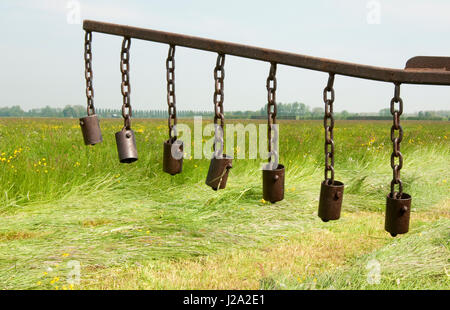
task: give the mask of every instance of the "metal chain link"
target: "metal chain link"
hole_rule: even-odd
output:
[[[167,92],[168,114],[169,114],[168,121],[169,137],[172,142],[176,140],[177,138],[176,124],[177,124],[176,108],[175,85],[175,58],[174,60],[175,52],[175,45],[170,45],[166,62],[166,66],[167,72],[166,76],[167,82]]]
[[[392,198],[401,198],[403,191],[403,185],[400,179],[400,171],[403,165],[403,157],[400,151],[400,144],[403,138],[403,129],[400,123],[400,117],[403,112],[403,102],[400,96],[400,84],[396,82],[395,87],[394,96],[391,101],[390,106],[390,111],[393,116],[393,124],[391,128],[391,140],[393,143],[393,151],[391,155],[391,167],[393,170],[393,178],[391,182],[391,192],[390,194]],[[398,192],[395,192],[395,185],[398,184],[399,188]],[[399,103],[398,111],[395,107],[396,103]],[[399,162],[395,164],[395,158],[398,158]],[[395,136],[395,131],[398,131],[398,137]]]
[[[277,81],[276,76],[277,64],[272,61],[270,68],[269,74],[266,83],[266,88],[268,92],[268,103],[267,107],[268,123],[268,147],[269,155],[268,162],[271,163],[273,155],[275,158],[275,163],[272,167],[272,169],[276,169],[278,165],[278,154],[273,141],[277,139],[277,132],[275,132],[275,136],[272,138],[272,129],[273,131],[272,125],[276,124],[277,107],[276,102],[276,97]]]
[[[215,90],[213,98],[215,109],[214,123],[215,125],[215,135],[213,148],[216,156],[218,155],[221,156],[223,151],[224,143],[223,137],[225,121],[224,120],[224,110],[223,106],[224,98],[224,82],[225,72],[224,68],[225,58],[225,54],[221,54],[219,53],[217,57],[216,65],[214,70]],[[220,149],[216,150],[216,143],[220,143]],[[218,125],[218,120],[220,120],[220,124]],[[219,131],[219,127],[220,125],[220,133]]]
[[[124,119],[124,126],[127,130],[131,128],[131,123],[132,111],[130,99],[130,94],[131,90],[130,86],[129,73],[130,68],[129,61],[130,57],[129,50],[131,45],[131,41],[129,37],[124,37],[122,44],[121,55],[121,60],[120,67],[122,75],[121,91],[123,96],[122,115]]]
[[[94,101],[94,93],[92,81],[93,80],[92,63],[92,52],[91,50],[92,34],[90,31],[86,31],[85,36],[85,50],[84,54],[85,66],[86,91],[87,103],[87,115],[89,116],[95,114]]]
[[[323,92],[323,100],[325,104],[324,126],[325,132],[325,167],[324,176],[325,180],[328,184],[332,184],[334,181],[334,138],[333,130],[334,126],[333,105],[335,98],[335,94],[333,86],[335,77],[334,73],[329,73],[328,83]],[[329,179],[328,172],[331,171],[331,176]],[[331,98],[328,98],[328,93],[330,93]]]

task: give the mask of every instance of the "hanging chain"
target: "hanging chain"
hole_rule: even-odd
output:
[[[403,165],[403,157],[400,151],[400,144],[403,138],[403,129],[400,123],[400,117],[403,112],[403,102],[400,96],[400,84],[396,83],[395,86],[394,96],[391,101],[390,106],[390,111],[393,116],[393,124],[391,128],[391,140],[393,143],[393,151],[391,155],[391,166],[393,170],[393,178],[391,182],[391,192],[390,194],[392,198],[401,198],[403,191],[403,187],[402,182],[400,179],[400,171]],[[395,192],[395,185],[398,184],[399,188],[398,192]],[[399,103],[399,108],[395,110],[395,103]],[[398,164],[395,163],[395,157],[399,160]],[[395,131],[398,131],[398,137],[395,136]]]
[[[122,79],[121,90],[123,96],[122,115],[124,119],[124,128],[128,130],[131,128],[131,124],[132,110],[130,100],[130,93],[131,91],[130,86],[129,73],[130,67],[129,63],[130,57],[129,50],[131,45],[131,41],[129,37],[124,37],[122,44],[121,55],[121,62],[120,67],[122,75]]]
[[[270,164],[272,160],[273,155],[275,159],[274,162],[276,162],[272,165],[272,169],[276,169],[278,165],[278,154],[276,149],[276,141],[278,135],[276,131],[275,126],[272,128],[276,123],[277,108],[276,101],[276,97],[277,81],[276,76],[277,64],[272,62],[270,68],[269,75],[266,82],[266,88],[268,92],[268,104],[267,108],[268,120],[268,147],[269,155],[268,160]],[[274,137],[272,137],[272,130],[275,130]]]
[[[167,76],[166,75],[167,83],[167,92],[168,114],[169,114],[168,121],[169,137],[172,142],[176,140],[177,138],[176,124],[177,124],[176,108],[175,85],[175,58],[174,60],[175,52],[175,45],[170,45],[166,62]]]
[[[92,63],[92,54],[91,50],[92,34],[90,31],[86,31],[85,36],[85,51],[84,55],[85,63],[85,72],[86,86],[87,108],[87,115],[89,116],[95,114],[94,101],[94,93],[92,81],[93,80]]]
[[[221,156],[223,151],[224,142],[223,138],[224,128],[224,110],[223,106],[224,98],[224,82],[225,72],[224,68],[225,58],[225,54],[218,54],[216,64],[214,71],[215,89],[213,99],[215,107],[215,117],[214,115],[215,132],[214,145],[213,145],[215,156]],[[220,150],[216,150],[216,144],[220,142]],[[218,120],[220,120],[220,124],[218,125]],[[221,130],[219,131],[219,126]]]
[[[324,173],[325,181],[329,184],[333,184],[334,180],[334,137],[333,130],[334,126],[333,105],[335,98],[335,94],[333,86],[334,82],[334,73],[329,73],[328,83],[323,92],[323,100],[325,104],[324,126],[325,132],[325,169]],[[331,173],[331,178],[328,177],[329,170]],[[330,98],[327,97],[330,92]]]

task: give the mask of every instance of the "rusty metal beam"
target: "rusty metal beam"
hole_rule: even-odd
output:
[[[173,33],[102,22],[89,20],[85,20],[83,24],[83,29],[87,31],[96,32],[144,40],[176,45],[196,49],[270,62],[313,70],[366,79],[388,82],[408,84],[450,85],[450,71],[437,69],[431,63],[432,70],[424,70],[423,66],[419,68],[395,69],[371,66],[315,57],[275,50],[215,40]],[[440,60],[441,63],[448,63],[450,58],[446,57],[439,57],[447,60]]]

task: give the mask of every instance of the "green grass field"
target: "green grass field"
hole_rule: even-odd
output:
[[[262,201],[261,160],[234,160],[226,189],[215,192],[204,184],[209,164],[207,159],[184,159],[183,174],[171,176],[162,172],[162,144],[167,135],[166,120],[133,120],[140,160],[130,165],[119,164],[113,133],[121,128],[121,120],[101,120],[104,143],[94,146],[84,146],[77,119],[0,119],[0,289],[450,289],[450,201],[448,172],[450,168],[450,122],[401,122],[406,133],[401,147],[405,162],[402,171],[405,191],[413,196],[410,233],[393,238],[384,230],[384,208],[392,173],[390,166],[391,141],[389,137],[391,122],[375,121],[361,122],[337,121],[335,131],[336,155],[336,178],[346,184],[341,220],[324,223],[317,217],[318,196],[323,175],[323,125],[321,121],[280,121],[280,162],[286,166],[286,182],[285,199],[275,205]],[[71,269],[70,261],[81,262],[80,284],[71,285],[66,281]],[[379,283],[368,282],[369,261],[379,262],[381,277]],[[192,125],[192,120],[178,120]]]

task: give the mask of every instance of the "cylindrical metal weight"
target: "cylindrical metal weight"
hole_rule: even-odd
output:
[[[174,175],[182,172],[183,156],[183,143],[179,140],[175,140],[173,143],[170,139],[164,142],[163,165],[163,171],[172,175]]]
[[[390,233],[393,238],[398,234],[403,234],[408,232],[409,228],[410,215],[411,201],[412,200],[411,196],[403,192],[401,198],[392,198],[390,194],[386,197],[386,207],[385,226],[385,230]]]
[[[100,128],[98,116],[94,114],[94,115],[87,116],[79,119],[85,145],[94,145],[98,143],[102,142],[102,136]]]
[[[342,182],[334,180],[332,184],[328,184],[328,180],[326,180],[321,183],[321,187],[319,205],[318,215],[324,222],[328,222],[330,220],[336,220],[340,218],[341,208],[343,199],[344,185]]]
[[[115,134],[116,141],[119,158],[121,163],[131,163],[137,160],[138,158],[135,137],[134,133],[130,128],[129,130],[123,129]]]
[[[221,189],[225,189],[229,171],[232,167],[232,158],[224,154],[223,153],[222,158],[217,158],[214,156],[211,160],[207,177],[205,183],[209,186],[214,190]]]
[[[284,198],[285,173],[285,168],[282,164],[278,164],[277,169],[271,170],[264,170],[262,175],[263,179],[263,196],[264,200],[269,201],[272,203],[283,200]]]

